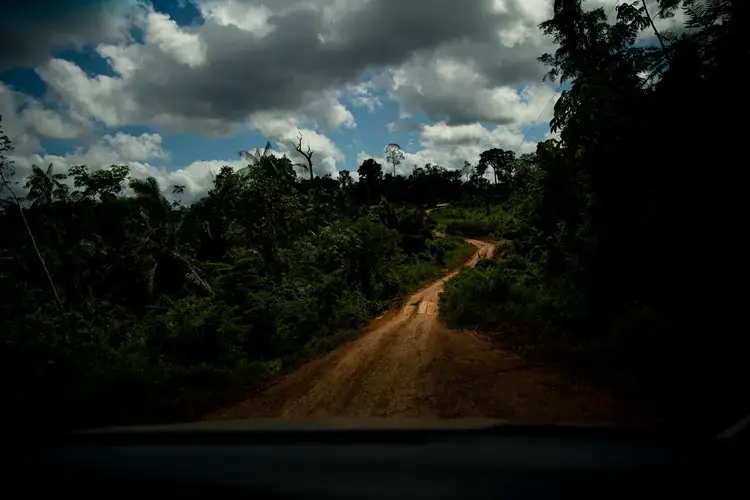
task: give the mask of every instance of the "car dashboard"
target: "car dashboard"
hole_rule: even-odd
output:
[[[636,495],[665,496],[707,494],[717,498],[742,495],[739,480],[748,462],[747,448],[739,438],[695,439],[655,432],[598,427],[509,425],[504,423],[455,421],[447,423],[404,422],[282,421],[244,421],[112,429],[68,434],[15,447],[16,458],[10,479],[29,494],[53,491],[57,494],[157,495],[171,497],[200,497],[237,496],[275,499],[406,499],[410,500],[544,498],[632,498]]]

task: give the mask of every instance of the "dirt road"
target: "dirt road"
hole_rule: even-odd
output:
[[[451,274],[414,294],[400,310],[393,311],[374,321],[361,337],[283,377],[264,392],[213,415],[208,419],[262,417],[420,417],[424,418],[487,417],[534,423],[571,422],[614,422],[616,413],[612,400],[589,389],[575,386],[563,376],[531,365],[512,353],[504,351],[484,337],[474,332],[448,330],[437,318],[438,294]],[[468,240],[479,249],[468,264],[475,265],[480,256],[490,257],[495,247],[483,241]]]

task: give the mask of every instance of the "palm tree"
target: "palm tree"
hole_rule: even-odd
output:
[[[148,177],[144,179],[132,178],[129,183],[130,188],[134,191],[137,196],[149,196],[157,200],[161,200],[163,196],[157,180],[153,177]]]
[[[142,209],[145,209],[153,220],[163,223],[170,219],[171,211],[169,202],[163,194],[157,180],[150,176],[144,179],[130,179],[129,185],[136,195],[136,198],[141,205]]]
[[[144,270],[149,293],[155,295],[177,292],[189,282],[213,293],[211,287],[201,276],[197,264],[190,256],[189,247],[182,245],[179,236],[184,214],[179,211],[173,211],[163,194],[157,180],[153,176],[142,179],[130,179],[129,186],[136,195],[135,201],[142,206],[134,215],[132,227],[135,232],[130,239],[135,242],[129,249],[132,260],[147,266]],[[173,193],[182,193],[185,187],[181,185],[173,185]],[[153,261],[143,260],[141,255],[150,255]]]
[[[249,162],[248,166],[238,170],[237,173],[244,177],[250,174],[251,167],[256,167],[261,165],[264,158],[268,157],[271,149],[271,143],[268,141],[262,153],[259,147],[253,152],[246,150],[240,150],[239,153],[240,158]]]
[[[61,182],[68,177],[61,173],[53,174],[53,165],[51,162],[46,171],[32,164],[32,173],[24,186],[29,191],[26,198],[35,203],[51,204],[54,199],[63,199],[67,198],[69,187]]]
[[[259,147],[253,152],[246,150],[240,150],[239,153],[240,158],[249,162],[248,166],[240,169],[236,172],[241,178],[246,179],[250,178],[254,172],[262,171],[264,174],[276,177],[286,181],[293,180],[296,178],[292,163],[285,155],[281,158],[276,158],[271,149],[271,143],[268,141],[265,147],[262,151]]]

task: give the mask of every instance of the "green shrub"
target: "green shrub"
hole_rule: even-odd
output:
[[[539,281],[535,265],[517,255],[513,255],[503,260],[481,259],[475,268],[462,270],[458,275],[448,282],[440,296],[439,303],[440,314],[449,326],[489,329],[501,327],[508,324],[529,325],[538,325],[545,321],[551,298],[546,289]]]
[[[342,297],[337,304],[329,318],[328,325],[328,330],[331,331],[356,329],[364,324],[370,316],[370,312],[368,302],[360,292],[351,292]]]
[[[483,258],[479,259],[476,265],[476,268],[481,269],[491,269],[495,268],[502,267],[502,265],[497,259],[491,259]]]
[[[502,238],[495,238],[496,248],[494,257],[498,257],[509,255],[515,253],[515,243],[511,240],[500,237]]]
[[[446,237],[442,238],[437,238],[428,242],[428,249],[434,260],[437,264],[451,269],[460,266],[463,262],[471,253],[473,246],[464,241],[462,238],[454,237]]]

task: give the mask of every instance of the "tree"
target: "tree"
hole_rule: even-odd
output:
[[[78,188],[83,188],[83,197],[92,199],[98,196],[103,201],[112,198],[121,192],[123,188],[123,183],[129,175],[130,171],[129,167],[120,165],[113,165],[108,169],[98,170],[91,173],[86,165],[79,165],[70,168],[68,174],[74,178],[74,186]]]
[[[403,153],[400,148],[396,145],[388,145],[385,149],[385,155],[387,162],[393,166],[393,176],[396,177],[396,166],[400,164],[405,157]]]
[[[244,160],[249,161],[249,165],[246,167],[238,170],[237,173],[244,176],[249,174],[251,168],[261,165],[263,159],[267,157],[271,150],[271,143],[267,142],[263,151],[258,148],[252,153],[247,150],[240,150],[239,153],[240,158]]]
[[[367,203],[369,207],[372,204],[371,195],[376,183],[382,179],[382,166],[373,159],[371,158],[364,161],[357,171],[361,181],[364,181],[367,191]]]
[[[495,184],[498,184],[498,177],[504,183],[509,181],[512,175],[513,165],[515,157],[515,153],[511,151],[506,151],[502,149],[495,148],[483,152],[480,156],[480,165],[492,168],[494,176]]]
[[[308,143],[307,148],[305,151],[302,146],[303,140],[302,132],[298,132],[298,140],[297,144],[293,144],[295,151],[301,155],[306,161],[306,165],[301,163],[295,164],[295,166],[299,166],[309,171],[310,176],[310,180],[314,180],[313,169],[313,165],[312,158],[314,153]]]
[[[8,190],[15,202],[27,233],[33,245],[34,249],[49,282],[58,306],[62,309],[62,300],[61,300],[54,282],[46,264],[27,219],[20,201],[11,187],[9,179],[15,172],[13,165],[13,161],[7,158],[6,153],[12,152],[14,148],[12,143],[8,136],[3,133],[2,124],[2,117],[0,114],[0,180],[3,184],[4,188]]]
[[[6,154],[13,152],[14,147],[11,140],[2,132],[2,117],[0,114],[0,175],[2,178],[3,187],[8,190],[11,195],[15,198],[15,195],[10,184],[10,180],[15,174],[14,162],[10,159],[7,158]]]
[[[374,182],[382,178],[382,166],[373,159],[370,158],[364,161],[358,169],[357,173],[359,174],[360,178],[370,182]]]
[[[347,170],[341,170],[338,174],[338,181],[342,189],[347,190],[351,188],[353,184],[353,180],[349,171]]]
[[[462,177],[465,176],[467,181],[469,180],[472,172],[474,168],[469,161],[464,161],[464,164],[461,170],[461,173]]]
[[[478,198],[483,200],[485,207],[487,216],[490,216],[490,183],[485,177],[487,166],[488,165],[479,163],[475,168],[471,176],[469,183],[472,190]]]
[[[182,201],[182,197],[184,193],[184,191],[186,187],[185,185],[173,185],[172,188],[172,194],[175,196],[179,196],[180,198],[180,202]]]
[[[66,174],[57,173],[53,173],[53,165],[51,162],[45,172],[35,165],[32,165],[32,172],[23,188],[28,189],[27,199],[32,201],[32,204],[38,203],[50,205],[55,198],[61,200],[67,198],[69,187],[61,182],[67,178]]]
[[[164,198],[157,180],[151,176],[144,179],[140,179],[134,178],[129,181],[129,186],[138,196],[151,197],[155,199],[159,199]]]

